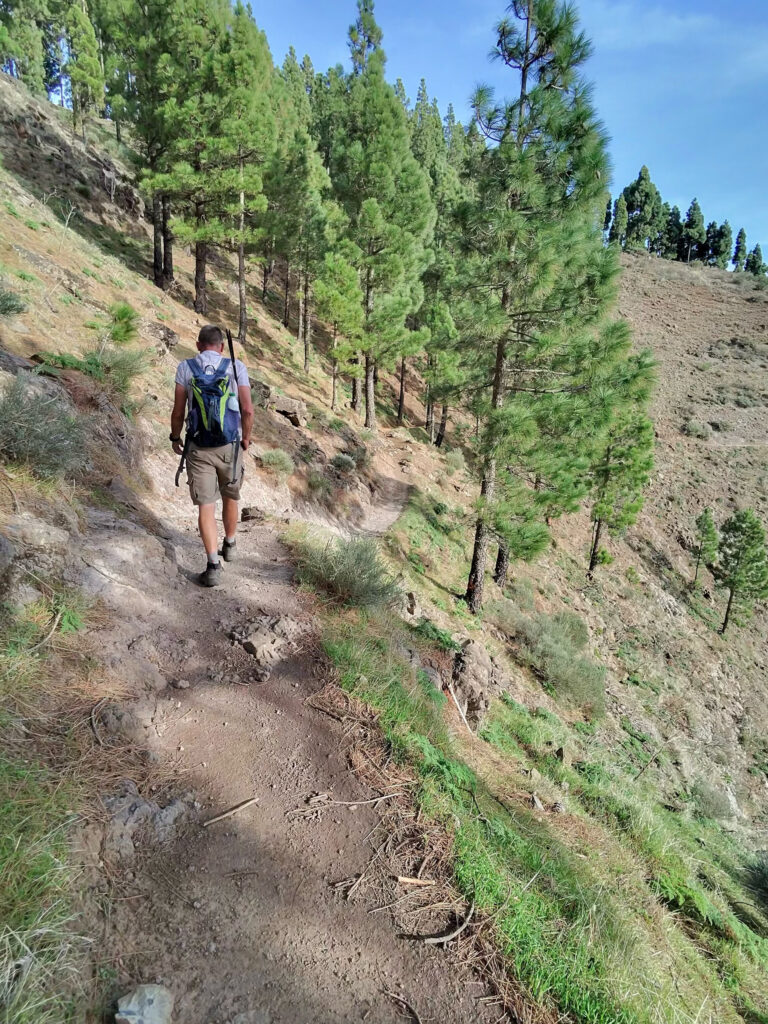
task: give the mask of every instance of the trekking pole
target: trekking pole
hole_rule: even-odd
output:
[[[239,399],[237,369],[232,335],[230,330],[227,327],[226,332],[233,374],[235,381],[235,397],[237,404],[238,415],[242,423],[240,411]],[[236,439],[233,443],[233,462],[231,485],[236,484],[237,478],[237,469],[238,455],[240,447],[240,442]]]
[[[180,477],[185,465],[189,446],[191,441],[191,436],[188,426],[187,428],[183,448],[178,468],[175,477],[175,486],[180,487],[179,483]]]

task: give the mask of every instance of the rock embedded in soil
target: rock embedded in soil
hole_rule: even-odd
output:
[[[173,994],[164,986],[155,984],[138,985],[135,990],[118,1000],[118,1008],[115,1018],[115,1024],[170,1024],[172,1016],[174,1000]]]

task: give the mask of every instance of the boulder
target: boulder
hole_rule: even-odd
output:
[[[173,348],[177,346],[180,340],[179,336],[176,332],[166,325],[159,322],[143,321],[142,323],[143,333],[148,334],[155,343],[158,354],[162,355],[166,352],[170,352]]]
[[[64,530],[29,515],[20,513],[8,517],[0,526],[0,534],[21,554],[28,552],[51,554],[65,554],[70,544],[70,535]]]
[[[247,522],[252,521],[260,523],[265,521],[265,515],[264,511],[255,506],[247,506],[242,508],[241,517],[241,522]]]
[[[285,417],[296,427],[301,427],[305,425],[307,420],[307,411],[305,403],[303,401],[275,395],[269,399],[269,407],[275,412]]]
[[[266,409],[269,405],[270,400],[272,393],[271,387],[267,384],[261,381],[251,378],[250,382],[252,395],[254,406]]]
[[[174,1001],[173,995],[165,986],[154,984],[140,985],[132,992],[118,999],[118,1008],[115,1018],[115,1024],[170,1024]]]

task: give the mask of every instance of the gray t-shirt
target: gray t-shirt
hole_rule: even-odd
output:
[[[214,350],[204,350],[194,358],[203,372],[210,367],[213,371],[217,368],[222,358],[229,358]],[[179,363],[176,373],[175,382],[185,387],[188,395],[188,403],[191,407],[192,398],[191,385],[193,373],[186,361]],[[249,386],[249,380],[247,368],[241,360],[236,360],[236,380],[230,363],[230,379],[232,389],[237,396],[237,384],[241,387]],[[235,399],[230,399],[232,411],[239,411],[239,403],[236,404]]]

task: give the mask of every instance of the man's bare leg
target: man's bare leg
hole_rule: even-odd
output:
[[[223,505],[222,516],[225,534],[225,538],[230,542],[234,542],[239,516],[239,505],[238,501],[227,497],[222,497]]]
[[[218,563],[218,547],[217,526],[215,516],[215,504],[199,505],[198,516],[199,532],[207,553],[209,562]]]

